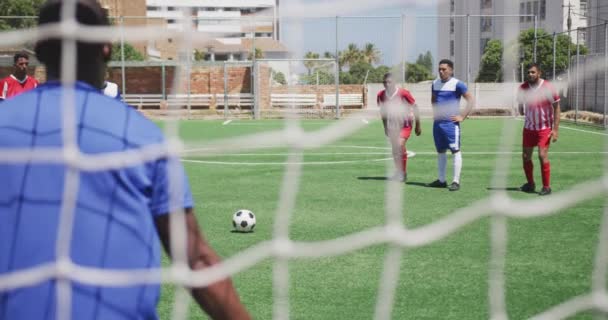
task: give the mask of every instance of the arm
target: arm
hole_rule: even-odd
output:
[[[244,306],[242,305],[230,279],[225,279],[212,284],[207,287],[191,288],[191,293],[193,297],[202,309],[213,319],[251,319]],[[187,234],[187,247],[188,263],[192,270],[200,270],[212,265],[219,263],[220,259],[203,237],[199,229],[193,209],[185,209],[185,213]],[[155,222],[158,233],[162,243],[167,252],[171,257],[170,246],[170,214],[165,214],[155,218]]]
[[[465,120],[467,118],[474,107],[475,103],[475,100],[473,96],[470,92],[467,92],[463,94],[463,96],[467,102],[467,106],[465,109],[463,114],[456,116],[452,117],[452,121],[457,122],[461,122]]]
[[[561,110],[560,103],[561,102],[557,101],[553,103],[554,113],[554,122],[551,134],[552,138],[552,142],[557,142],[559,135],[559,127],[561,115]]]
[[[417,105],[418,104],[413,104],[412,108],[413,108],[415,120],[415,126],[414,130],[416,135],[419,136],[420,136],[421,132],[420,120],[419,113],[419,109]]]

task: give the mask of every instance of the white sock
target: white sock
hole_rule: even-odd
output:
[[[438,179],[441,183],[446,181],[446,174],[447,158],[447,154],[445,153],[439,153],[438,156]]]
[[[463,153],[459,152],[453,155],[454,172],[454,176],[453,181],[459,184],[460,184],[460,178],[462,167],[462,154]]]

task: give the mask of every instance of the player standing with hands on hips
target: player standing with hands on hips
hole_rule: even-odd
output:
[[[519,109],[520,115],[525,115],[525,122],[523,131],[522,154],[523,167],[527,182],[519,189],[524,192],[531,193],[535,193],[535,184],[533,172],[533,163],[531,159],[534,148],[538,146],[538,153],[541,166],[541,171],[543,187],[538,195],[547,195],[551,194],[550,180],[550,163],[548,157],[548,152],[551,141],[555,143],[558,139],[559,135],[558,133],[561,113],[560,106],[560,96],[552,85],[546,80],[541,78],[542,74],[540,67],[537,63],[532,63],[527,68],[527,81],[521,85],[518,92]]]
[[[460,178],[462,166],[462,154],[460,149],[461,123],[467,118],[474,106],[475,102],[473,96],[469,93],[466,85],[461,81],[453,77],[454,63],[450,60],[444,59],[439,62],[438,73],[439,71],[439,78],[432,82],[432,100],[434,116],[433,134],[435,146],[438,154],[438,179],[427,185],[428,187],[441,188],[447,187],[446,176],[447,157],[446,152],[449,148],[453,155],[453,181],[449,188],[450,191],[458,191],[460,188]],[[460,102],[462,96],[467,102],[467,106],[463,114],[460,111]]]

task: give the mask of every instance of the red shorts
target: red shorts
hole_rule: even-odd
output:
[[[532,148],[537,146],[541,148],[549,148],[551,140],[551,135],[552,129],[550,128],[545,129],[536,131],[537,130],[531,130],[524,128],[523,131],[523,147]]]
[[[403,127],[400,133],[400,138],[409,139],[411,134],[412,128],[413,127]]]

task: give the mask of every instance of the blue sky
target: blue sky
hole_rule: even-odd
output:
[[[361,48],[366,42],[374,43],[382,53],[382,59],[381,64],[394,65],[399,62],[401,49],[400,39],[401,35],[401,21],[399,17],[402,13],[409,15],[437,15],[435,0],[426,0],[424,6],[416,6],[410,5],[402,7],[385,8],[355,13],[350,12],[348,16],[365,16],[370,18],[340,18],[338,26],[339,31],[339,49],[343,50],[350,43],[355,43]],[[282,19],[281,24],[281,42],[285,43],[291,50],[295,51],[297,57],[302,57],[306,51],[317,52],[321,54],[326,51],[335,52],[335,18],[315,18],[313,19],[305,19],[299,24],[290,19]],[[406,59],[413,62],[419,54],[430,50],[434,57],[437,58],[437,20],[433,18],[418,18],[409,23],[406,34]],[[396,16],[391,19],[387,16]]]

